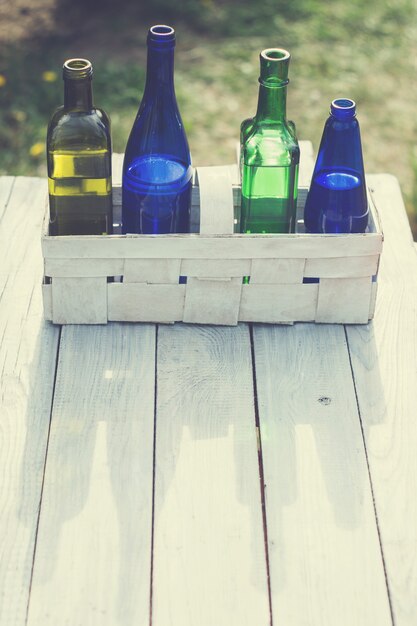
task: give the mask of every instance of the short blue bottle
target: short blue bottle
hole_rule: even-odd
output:
[[[369,214],[359,125],[356,115],[356,106],[353,100],[344,98],[334,100],[331,104],[330,115],[325,125],[309,192],[306,201],[304,213],[305,230],[310,233],[364,233],[367,227]]]
[[[141,104],[126,147],[123,169],[122,198],[122,232],[146,234],[188,233],[190,229],[190,213],[192,172],[190,151],[176,99],[174,87],[174,61],[175,33],[172,27],[164,25],[157,25],[150,28],[147,39],[148,54],[146,84]]]

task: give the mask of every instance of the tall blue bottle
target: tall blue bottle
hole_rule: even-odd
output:
[[[190,228],[190,208],[192,171],[189,147],[177,103],[174,88],[174,59],[175,33],[173,28],[163,25],[158,25],[150,28],[147,39],[148,52],[146,84],[141,104],[129,137],[124,157],[122,192],[122,233],[160,234],[167,233],[187,233]]]
[[[330,115],[325,125],[304,212],[304,220],[306,231],[312,233],[358,233],[365,232],[368,222],[369,211],[368,207],[359,124],[357,119],[355,102],[349,99],[336,99],[331,104]]]

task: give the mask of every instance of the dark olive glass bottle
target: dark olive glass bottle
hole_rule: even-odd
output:
[[[101,109],[94,107],[92,95],[92,65],[87,59],[70,59],[64,63],[63,69],[64,89],[64,105],[58,108],[53,115],[48,126],[47,143],[48,180],[50,213],[50,235],[95,235],[110,234],[112,230],[111,144],[110,121],[106,113]]]
[[[295,231],[299,155],[299,148],[295,132],[295,125],[286,118],[286,97],[290,54],[284,49],[272,48],[261,51],[260,58],[259,98],[256,115],[242,122],[241,129],[241,167],[242,187],[240,232],[245,233],[287,233]]]

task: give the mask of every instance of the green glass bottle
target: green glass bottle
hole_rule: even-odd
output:
[[[290,55],[285,49],[264,49],[260,55],[260,83],[258,105],[255,117],[244,120],[241,126],[241,169],[242,187],[240,232],[245,233],[284,233],[295,232],[299,154],[299,149],[294,124],[286,119],[286,96]]]
[[[87,59],[70,59],[65,62],[63,68],[64,90],[64,105],[57,109],[50,120],[47,135],[47,153],[50,218],[50,235],[93,235],[110,234],[112,229],[111,143],[110,121],[104,110],[94,107],[92,96],[92,65]]]

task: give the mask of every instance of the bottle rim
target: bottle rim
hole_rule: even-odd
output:
[[[147,42],[153,44],[164,47],[166,46],[169,47],[175,45],[176,36],[174,28],[168,25],[164,24],[156,24],[158,25],[151,26],[148,32]]]
[[[287,86],[289,82],[288,75],[288,68],[291,56],[287,50],[280,48],[268,48],[261,51],[260,56],[260,72],[259,83],[263,86],[269,88],[282,88]]]
[[[349,98],[337,98],[331,102],[330,110],[331,114],[340,119],[345,119],[356,116],[356,102]]]
[[[89,60],[82,58],[73,58],[65,61],[63,65],[63,78],[73,80],[79,80],[92,77],[93,71],[92,64]]]
[[[261,57],[270,62],[281,62],[290,59],[290,54],[287,50],[280,48],[270,48],[264,49],[261,53]]]

